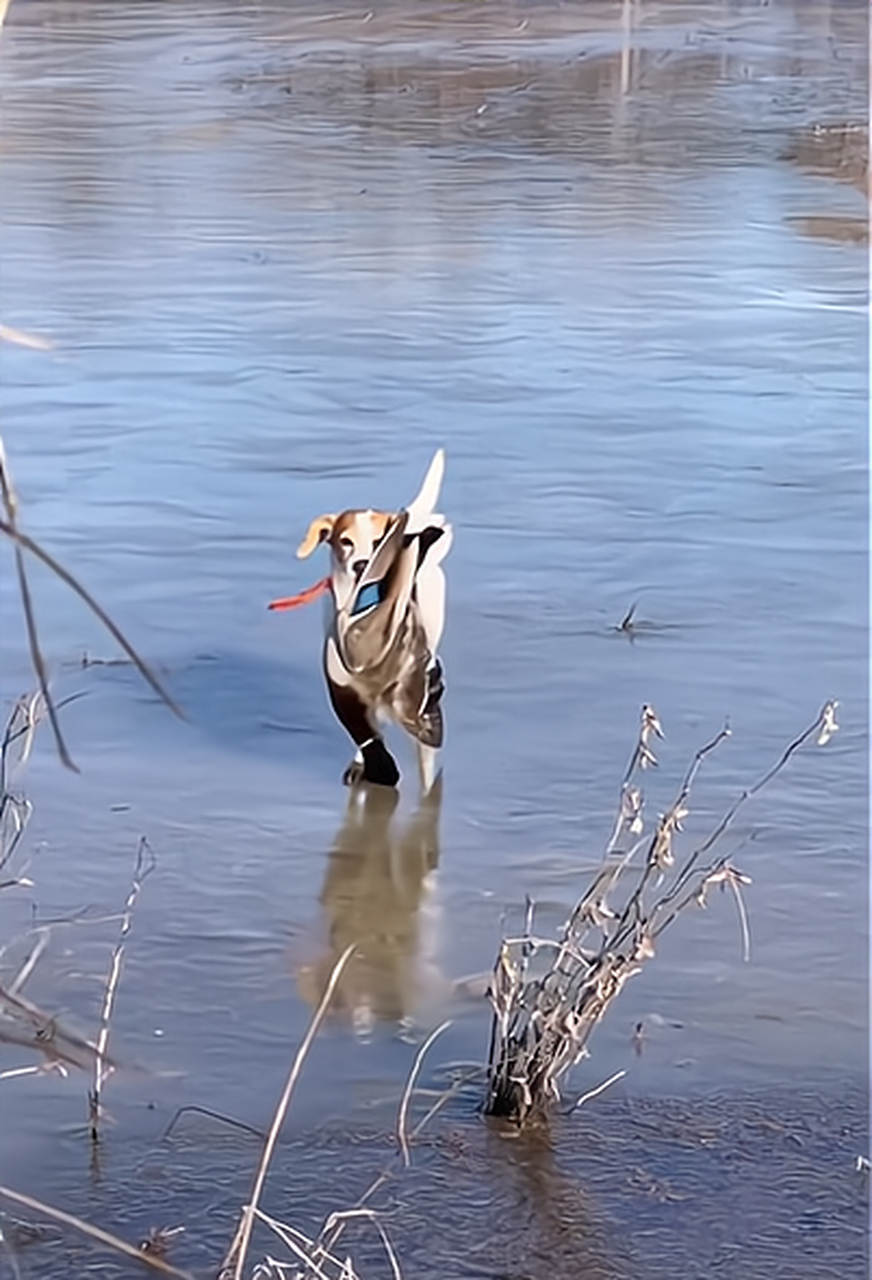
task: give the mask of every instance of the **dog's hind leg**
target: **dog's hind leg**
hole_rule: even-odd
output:
[[[357,746],[356,756],[343,775],[343,782],[348,786],[363,781],[393,787],[397,785],[400,775],[396,764],[372,720],[366,705],[351,686],[338,684],[328,676],[327,681],[330,701],[337,716]]]
[[[446,584],[441,562],[450,548],[452,537],[451,527],[446,525],[437,541],[426,551],[423,561],[419,566],[415,582],[416,597],[420,616],[430,653],[436,656],[444,625]]]

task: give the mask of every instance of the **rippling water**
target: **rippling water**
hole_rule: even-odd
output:
[[[0,414],[27,530],[81,576],[161,672],[188,719],[176,722],[123,664],[97,625],[48,573],[33,572],[38,616],[59,694],[86,693],[63,717],[81,776],[62,771],[45,735],[28,772],[34,890],[2,902],[11,967],[32,924],[58,920],[27,992],[79,1028],[93,1028],[116,922],[98,923],[125,901],[137,838],[146,834],[158,860],[137,907],[112,1033],[122,1070],[106,1096],[125,1141],[151,1141],[179,1105],[196,1101],[264,1126],[323,974],[350,938],[366,939],[298,1103],[306,1119],[359,1113],[396,1097],[420,1029],[454,1016],[441,1057],[480,1060],[488,1023],[473,976],[490,967],[502,925],[531,894],[544,926],[558,925],[605,842],[642,702],[653,702],[668,734],[648,790],[652,813],[668,804],[691,753],[729,718],[734,733],[699,782],[689,835],[702,833],[831,697],[839,699],[841,730],[827,749],[802,755],[736,823],[729,846],[751,877],[752,959],[745,965],[730,901],[681,922],[599,1032],[579,1087],[627,1066],[623,1099],[778,1086],[788,1077],[830,1092],[865,1079],[867,986],[866,12],[851,3],[379,5],[370,13],[277,4],[15,2],[3,35],[2,322],[52,340],[50,353],[4,345]],[[339,779],[349,751],[321,689],[319,611],[268,616],[265,603],[312,581],[292,550],[318,511],[409,501],[436,446],[448,451],[443,506],[455,525],[445,646],[448,733],[441,802],[419,807],[409,758],[399,806],[349,813]],[[80,1079],[4,1082],[4,1141],[18,1186],[74,1182],[83,1157],[68,1135],[85,1111]],[[0,581],[1,695],[10,702],[32,679],[9,558]],[[630,1032],[645,1022],[645,1053],[635,1056]],[[635,603],[633,637],[617,628]]]

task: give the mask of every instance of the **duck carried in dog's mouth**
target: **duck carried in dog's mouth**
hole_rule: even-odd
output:
[[[314,518],[296,553],[305,559],[324,543],[330,548],[330,575],[296,597],[272,602],[270,608],[290,608],[328,592],[330,601],[322,660],[330,701],[336,714],[355,744],[355,756],[342,777],[347,785],[366,782],[395,787],[401,774],[379,728],[386,719],[398,724],[415,740],[423,789],[433,786],[437,753],[444,740],[442,701],[445,686],[438,648],[444,624],[445,578],[441,564],[451,545],[453,531],[445,517],[435,511],[444,474],[445,458],[442,448],[434,456],[417,497],[408,507],[395,512],[369,509],[351,509]]]

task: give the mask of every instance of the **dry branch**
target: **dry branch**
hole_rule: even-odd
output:
[[[0,436],[0,501],[4,514],[0,519],[0,532],[13,541],[16,572],[32,664],[61,760],[70,769],[76,769],[65,743],[57,714],[58,708],[50,693],[47,669],[40,642],[24,557],[25,551],[44,564],[80,597],[125,652],[146,681],[173,712],[181,717],[181,712],[154,673],[102,607],[74,576],[37,542],[22,532],[18,525],[19,506],[2,440]]]
[[[154,856],[146,840],[142,837],[138,847],[132,883],[123,911],[119,938],[113,952],[105,990],[94,1064],[94,1082],[89,1094],[89,1125],[91,1140],[95,1143],[99,1141],[99,1127],[103,1086],[111,1069],[106,1056],[111,1019],[122,968],[125,944],[131,928],[133,912],[144,881],[155,868]]]
[[[273,1119],[255,1176],[249,1204],[244,1207],[236,1234],[224,1261],[221,1271],[222,1280],[230,1275],[235,1280],[241,1280],[256,1212],[274,1149],[297,1081],[305,1059],[328,1009],[341,974],[355,949],[350,945],[341,955],[334,966],[320,1002],[294,1060]]]
[[[750,951],[750,931],[741,889],[751,881],[724,856],[713,856],[713,848],[727,832],[740,809],[781,771],[798,749],[815,736],[821,746],[837,731],[835,702],[824,705],[815,721],[785,748],[778,760],[732,803],[705,839],[678,864],[674,848],[688,813],[692,787],[706,758],[730,735],[727,726],[697,752],[668,811],[660,816],[648,840],[642,839],[644,798],[636,780],[642,771],[657,764],[651,741],[664,735],[652,707],[642,708],[639,736],[622,783],[616,821],[601,864],[556,940],[534,936],[532,904],[528,901],[523,936],[502,940],[489,991],[493,1014],[488,1065],[487,1113],[520,1123],[543,1114],[560,1098],[559,1081],[566,1071],[588,1055],[587,1040],[623,987],[655,953],[657,938],[688,906],[703,906],[712,887],[729,888],[735,898],[746,960]],[[602,1086],[582,1095],[585,1102],[601,1091]]]
[[[0,1199],[6,1199],[65,1225],[71,1226],[95,1240],[163,1274],[179,1278],[179,1280],[193,1280],[190,1273],[182,1271],[165,1262],[162,1258],[136,1247],[104,1230],[94,1226],[73,1215],[49,1205],[36,1198],[0,1185]]]

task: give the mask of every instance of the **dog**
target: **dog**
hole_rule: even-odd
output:
[[[442,701],[445,685],[437,650],[444,624],[445,578],[441,565],[453,539],[451,525],[435,511],[444,472],[444,450],[435,453],[419,493],[409,507],[396,512],[354,509],[314,518],[296,553],[305,559],[325,542],[330,549],[331,567],[328,581],[331,600],[322,659],[330,701],[338,718],[356,745],[356,755],[342,777],[346,785],[367,782],[395,788],[400,771],[379,730],[385,718],[401,726],[416,742],[421,783],[426,792],[433,785],[436,755],[444,740]]]

